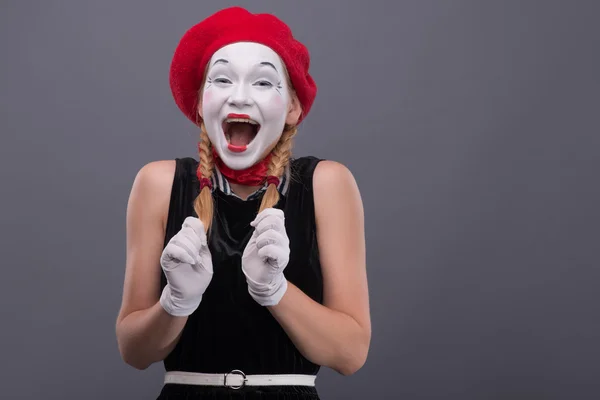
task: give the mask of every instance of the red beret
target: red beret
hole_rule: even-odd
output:
[[[279,55],[286,67],[294,89],[302,106],[302,113],[299,122],[307,116],[315,97],[317,89],[315,83],[309,73],[310,56],[305,46],[294,38],[289,27],[274,15],[268,14],[253,14],[240,7],[230,7],[217,12],[190,28],[182,37],[175,51],[170,68],[170,86],[176,103],[183,113],[195,124],[200,121],[196,120],[198,95],[206,65],[215,52],[226,45],[238,42],[255,42],[268,46]]]

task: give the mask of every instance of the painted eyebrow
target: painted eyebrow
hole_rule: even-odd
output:
[[[272,68],[277,72],[278,72],[277,68],[272,63],[268,62],[265,61],[258,64],[260,66],[267,66]],[[213,66],[219,63],[228,64],[229,62],[225,59],[217,59],[213,64]]]
[[[213,64],[213,66],[217,64],[218,63],[228,64],[229,62],[227,60],[223,59],[217,59]]]
[[[268,62],[262,62],[258,65],[263,66],[268,66],[272,68],[277,72],[279,71],[277,69],[272,63]]]

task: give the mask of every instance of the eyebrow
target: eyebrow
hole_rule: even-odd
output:
[[[257,65],[262,66],[267,66],[272,68],[277,72],[278,72],[277,68],[270,62],[263,61],[265,62],[261,62]],[[224,59],[218,59],[212,64],[213,66],[219,63],[226,64],[230,63],[229,62],[228,60]]]
[[[269,62],[262,62],[258,65],[265,66],[269,66],[273,68],[276,72],[278,72],[276,67],[273,64]]]

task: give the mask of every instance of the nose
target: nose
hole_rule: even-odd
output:
[[[230,96],[229,101],[230,105],[241,108],[252,105],[252,102],[245,84],[237,84]]]

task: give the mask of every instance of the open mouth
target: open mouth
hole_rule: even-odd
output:
[[[222,124],[222,128],[231,151],[244,151],[248,145],[252,142],[260,129],[260,124],[253,120],[247,115],[233,114],[229,114]]]

